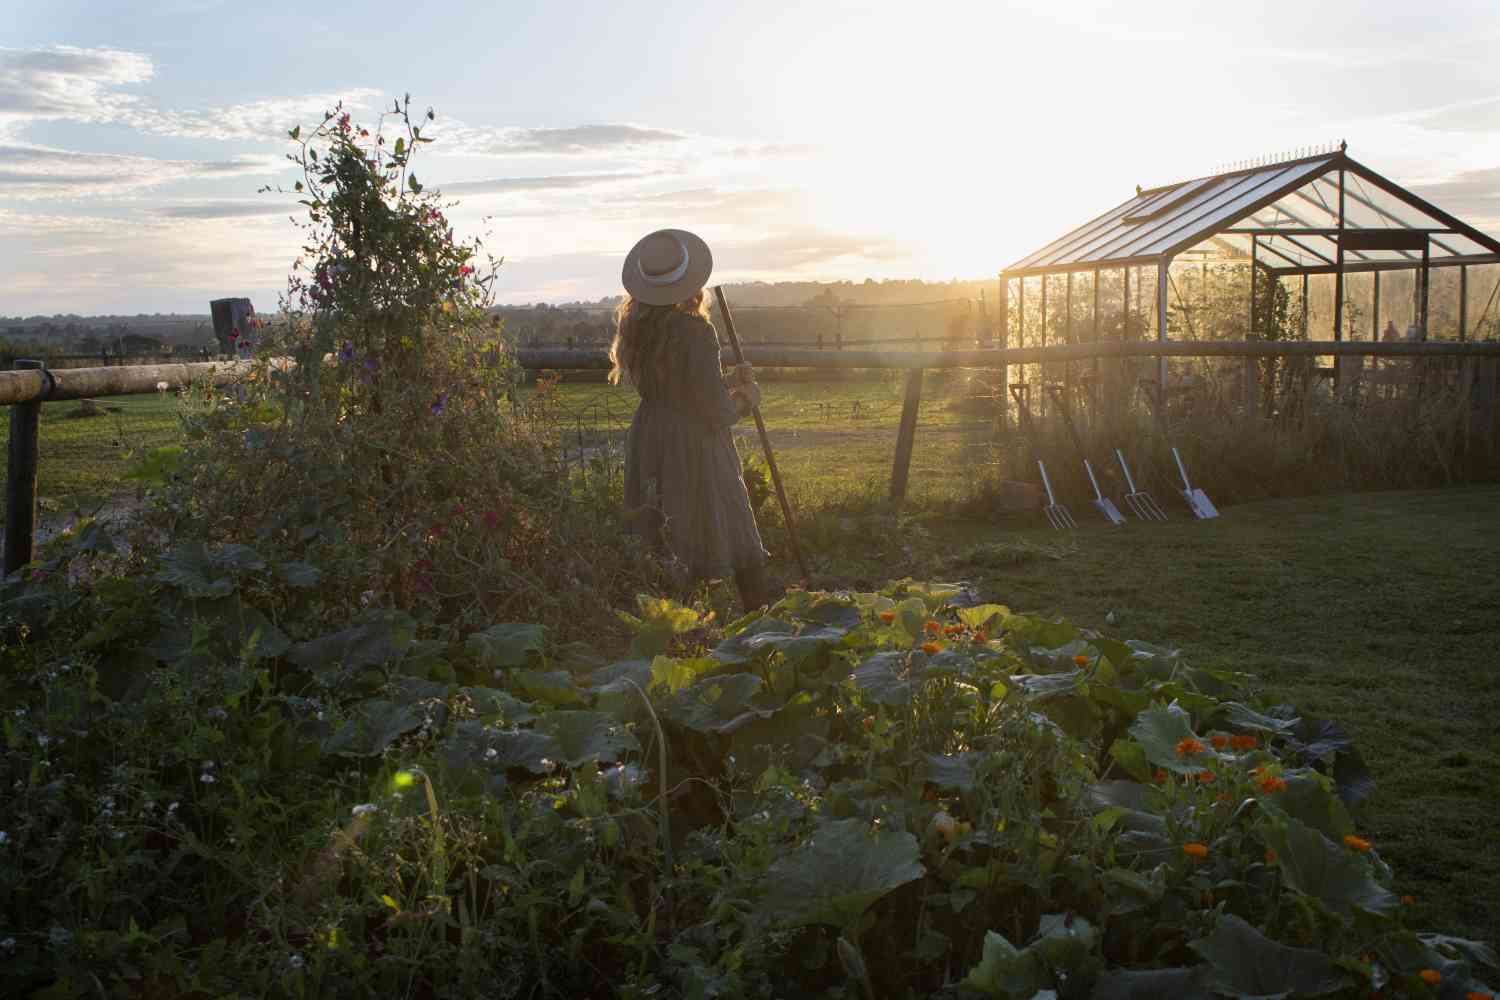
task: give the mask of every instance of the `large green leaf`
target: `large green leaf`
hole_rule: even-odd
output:
[[[1354,832],[1354,823],[1345,805],[1332,789],[1332,781],[1310,770],[1286,771],[1282,775],[1288,786],[1269,799],[1271,806],[1317,830],[1336,842],[1341,842],[1343,836]]]
[[[611,763],[621,760],[626,753],[640,751],[638,740],[617,719],[603,712],[566,710],[548,712],[536,721],[533,729],[551,738],[557,746],[561,761],[574,768],[591,761]]]
[[[1141,712],[1129,730],[1131,737],[1142,746],[1149,761],[1156,766],[1182,774],[1193,774],[1203,770],[1207,761],[1211,758],[1211,750],[1201,754],[1180,755],[1176,749],[1184,739],[1198,739],[1197,735],[1193,730],[1189,714],[1175,703],[1165,707],[1157,707]],[[1208,741],[1200,740],[1207,748]]]
[[[483,668],[489,669],[521,667],[526,666],[532,654],[540,655],[544,649],[545,629],[542,625],[523,623],[497,623],[484,630],[471,634],[466,641],[466,647]]]
[[[1033,997],[1052,981],[1040,956],[1029,949],[1019,950],[1002,934],[990,930],[985,935],[980,963],[971,970],[962,985],[967,989],[1010,1000],[1020,1000]]]
[[[526,729],[499,729],[475,720],[466,720],[456,724],[450,734],[436,749],[437,758],[461,781],[465,779],[492,794],[502,791],[507,785],[506,771],[524,770],[536,775],[552,773],[564,753],[550,735]]]
[[[217,565],[201,541],[182,542],[161,557],[155,580],[176,587],[191,599],[225,597],[236,589],[236,581]]]
[[[996,617],[1003,618],[1010,616],[1011,612],[1009,608],[1003,605],[995,604],[981,604],[973,607],[958,609],[957,614],[960,621],[971,628],[978,629],[982,628]]]
[[[1333,909],[1347,914],[1355,906],[1366,910],[1385,912],[1397,907],[1398,898],[1375,881],[1369,863],[1359,854],[1331,840],[1315,829],[1291,817],[1281,822],[1269,824],[1262,834],[1267,843],[1277,851],[1277,863],[1288,887],[1317,898]]]
[[[376,620],[360,624],[297,644],[289,650],[288,657],[293,663],[306,669],[320,670],[341,666],[356,670],[385,664],[400,657],[410,643],[410,639],[398,639],[396,623],[384,620]]]
[[[1324,952],[1286,946],[1267,938],[1244,920],[1234,915],[1224,915],[1211,934],[1188,945],[1209,963],[1209,984],[1222,993],[1245,998],[1275,998],[1291,996],[1320,996],[1339,991],[1350,984],[1350,979]]]
[[[892,890],[924,876],[917,839],[904,831],[875,832],[862,818],[821,822],[800,848],[774,862],[764,877],[768,890],[761,903],[761,915],[784,925],[827,924],[842,928],[852,928],[868,907]]]
[[[692,658],[675,658],[659,655],[650,663],[650,689],[665,689],[668,694],[675,694],[692,684],[708,673],[723,669],[723,665],[716,659],[710,657]]]
[[[324,753],[348,756],[377,756],[402,736],[421,727],[426,715],[419,705],[405,704],[383,699],[370,699],[357,704],[342,725],[323,741]]]
[[[1089,1000],[1161,1000],[1166,997],[1175,1000],[1209,1000],[1216,995],[1206,987],[1207,969],[1203,966],[1139,970],[1113,969],[1103,973],[1096,981]]]
[[[841,595],[798,590],[790,592],[771,610],[793,616],[801,620],[848,631],[859,626],[862,620],[860,608],[852,598]]]
[[[516,669],[507,673],[511,683],[523,694],[529,698],[559,706],[584,704],[587,700],[585,692],[577,686],[572,675],[567,671],[540,671],[524,669]]]
[[[952,756],[932,754],[925,755],[920,774],[923,780],[941,788],[965,792],[972,791],[974,787],[976,767],[987,755],[979,752],[963,752]]]
[[[764,635],[788,637],[796,635],[796,626],[792,622],[768,616],[764,616],[754,620],[743,629],[722,641],[711,654],[727,666],[747,665],[766,651],[765,643],[757,638]]]
[[[865,697],[877,704],[900,707],[910,704],[912,693],[909,664],[912,654],[896,651],[889,651],[875,654],[859,666],[851,676],[852,681]]]
[[[760,678],[752,674],[738,673],[699,681],[666,702],[662,709],[666,718],[695,731],[729,734],[758,719],[769,718],[775,711],[775,707],[757,704],[754,700],[764,686]]]
[[[537,716],[533,704],[519,700],[508,692],[488,687],[463,687],[462,692],[469,698],[474,709],[481,721],[488,724],[496,724],[502,722],[513,725],[534,720]]]
[[[1227,723],[1237,729],[1255,731],[1275,736],[1285,734],[1293,730],[1301,720],[1297,718],[1280,718],[1256,711],[1241,703],[1232,701],[1222,705]]]

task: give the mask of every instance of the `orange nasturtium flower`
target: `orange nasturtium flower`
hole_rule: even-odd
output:
[[[1402,895],[1400,899],[1401,904],[1407,906],[1413,906],[1417,903],[1415,897],[1411,895]]]
[[[1204,844],[1196,842],[1190,842],[1182,846],[1182,852],[1195,860],[1202,860],[1206,858],[1209,852],[1208,846]]]
[[[937,635],[941,630],[941,626],[936,620],[928,620],[924,626],[926,632],[930,635]]]
[[[1176,753],[1180,756],[1186,756],[1203,753],[1206,749],[1205,745],[1200,741],[1194,738],[1189,737],[1182,740],[1175,746]]]
[[[934,642],[926,642],[921,647],[922,651],[929,655],[934,655],[941,651],[943,647],[940,643]]]
[[[1210,738],[1212,744],[1216,750],[1223,750],[1229,744],[1229,738],[1222,734],[1213,734]]]
[[[1168,780],[1169,776],[1165,770],[1157,769],[1154,774],[1153,777],[1154,782],[1159,784],[1164,783]]]
[[[1200,771],[1197,776],[1198,782],[1205,784],[1211,783],[1215,781],[1215,776],[1213,772],[1209,770]]]
[[[1494,1000],[1494,995],[1490,993],[1478,991],[1468,991],[1466,994],[1466,1000]]]
[[[1229,740],[1230,745],[1233,749],[1242,750],[1254,749],[1258,744],[1258,740],[1256,736],[1252,735],[1232,735]]]
[[[894,611],[881,611],[878,616],[883,622],[888,623],[893,622],[896,616]]]
[[[985,644],[990,640],[986,630],[980,629],[973,634],[973,641],[980,644]]]
[[[1267,848],[1264,853],[1264,859],[1267,864],[1272,864],[1276,863],[1278,856],[1275,850],[1270,848]]]
[[[1442,980],[1442,976],[1436,969],[1426,968],[1418,971],[1418,977],[1425,983],[1430,986],[1438,986]]]
[[[1264,779],[1260,782],[1260,787],[1263,793],[1267,795],[1286,790],[1288,786],[1286,781],[1279,777],[1272,776]]]
[[[1348,847],[1358,852],[1366,852],[1370,850],[1371,846],[1370,841],[1351,834],[1343,836],[1343,843]]]
[[[1089,657],[1082,654],[1078,654],[1073,657],[1075,665],[1079,668],[1083,668],[1087,666],[1089,662]]]

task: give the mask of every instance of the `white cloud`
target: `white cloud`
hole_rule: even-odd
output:
[[[248,154],[221,161],[172,160],[130,155],[87,153],[28,144],[0,145],[0,197],[16,200],[116,195],[188,179],[237,177],[273,174],[286,168],[286,161],[270,154]]]
[[[113,121],[140,103],[139,96],[119,93],[118,87],[150,81],[156,68],[148,56],[114,49],[88,49],[65,46],[30,49],[0,48],[0,125],[11,125],[33,119],[66,119],[89,122]]]
[[[163,110],[134,107],[121,116],[127,124],[154,134],[179,137],[228,140],[257,140],[286,141],[288,130],[295,126],[310,127],[317,124],[341,102],[345,111],[368,115],[374,108],[373,100],[380,97],[381,91],[368,88],[353,88],[343,93],[330,92],[260,100],[201,110]]]
[[[458,121],[440,122],[427,132],[440,144],[434,148],[448,155],[497,156],[605,156],[626,153],[637,154],[691,142],[696,137],[684,132],[620,123],[589,124],[569,127],[541,128],[491,127],[469,125]]]

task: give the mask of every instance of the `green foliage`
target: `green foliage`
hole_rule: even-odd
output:
[[[1392,875],[1377,854],[1344,843],[1352,823],[1333,776],[1352,748],[1329,729],[1249,699],[1236,683],[1192,667],[1170,649],[969,602],[965,588],[900,581],[877,593],[793,593],[766,613],[711,634],[698,613],[661,599],[641,600],[637,629],[668,635],[655,659],[608,662],[523,623],[497,623],[439,642],[402,614],[373,614],[297,643],[267,641],[280,627],[258,602],[279,600],[288,569],[250,546],[185,543],[160,554],[150,572],[97,579],[85,594],[57,577],[5,583],[0,608],[7,629],[0,778],[14,790],[0,814],[0,925],[15,942],[7,974],[24,988],[66,997],[95,989],[365,996],[415,988],[430,995],[951,995],[955,989],[993,996],[1360,995],[1378,987],[1422,997],[1421,970],[1436,969],[1453,988],[1483,990],[1495,953],[1478,942],[1415,933],[1388,888]],[[894,609],[922,611],[913,636]]]

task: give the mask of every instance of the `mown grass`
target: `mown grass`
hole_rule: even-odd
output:
[[[43,516],[65,510],[85,496],[108,497],[128,489],[121,477],[141,451],[180,441],[177,396],[152,394],[98,400],[104,414],[85,418],[72,416],[81,408],[77,401],[62,401],[43,404],[39,434],[40,455],[38,481],[39,505]],[[0,448],[8,448],[10,429],[9,408],[0,421]],[[0,496],[0,512],[4,511],[4,498]]]
[[[908,574],[974,581],[986,598],[1118,634],[1179,644],[1196,664],[1252,673],[1266,695],[1343,724],[1355,739],[1377,781],[1377,790],[1356,812],[1360,827],[1398,872],[1398,891],[1416,896],[1419,922],[1457,934],[1500,937],[1500,791],[1495,778],[1500,771],[1500,672],[1495,665],[1500,642],[1500,530],[1500,486],[1279,499],[1229,507],[1217,521],[1193,522],[1176,502],[1168,524],[1108,527],[1090,510],[1074,510],[1084,527],[1069,537],[1045,530],[1038,514],[988,524],[924,514],[901,519],[853,513],[810,517],[804,531],[815,565],[816,586]]]

